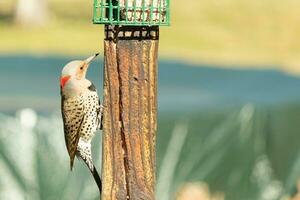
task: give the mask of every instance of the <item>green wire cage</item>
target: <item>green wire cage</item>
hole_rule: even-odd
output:
[[[161,26],[159,25],[170,26],[169,0],[94,0],[94,10],[93,23],[96,24],[122,25],[133,26]]]

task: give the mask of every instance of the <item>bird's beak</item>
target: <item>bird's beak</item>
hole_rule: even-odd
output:
[[[100,54],[98,53],[95,54],[86,59],[85,62],[87,64],[89,64]]]
[[[76,75],[77,79],[81,79],[85,77],[86,76],[86,72],[88,68],[90,63],[100,54],[98,53],[95,54],[89,57],[85,60],[84,60],[82,65],[80,67],[80,71],[78,67],[78,72],[77,70]]]

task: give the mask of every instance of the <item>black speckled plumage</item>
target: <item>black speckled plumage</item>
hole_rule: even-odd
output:
[[[62,113],[64,124],[65,141],[70,158],[70,166],[72,170],[75,156],[76,155],[84,160],[90,169],[93,169],[91,150],[91,141],[93,137],[100,122],[99,118],[100,102],[96,91],[90,91],[75,97],[67,98],[62,95]]]

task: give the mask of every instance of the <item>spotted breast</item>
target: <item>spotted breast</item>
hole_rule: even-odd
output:
[[[70,166],[72,170],[75,155],[84,160],[87,164],[89,168],[93,168],[91,152],[91,142],[96,130],[99,126],[100,120],[99,116],[100,110],[100,102],[97,93],[91,89],[88,92],[75,97],[63,99],[62,104],[63,115],[64,125],[65,141],[70,158]]]

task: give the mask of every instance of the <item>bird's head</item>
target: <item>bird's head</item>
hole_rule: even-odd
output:
[[[62,72],[60,80],[60,84],[62,89],[64,88],[67,83],[71,80],[81,80],[85,79],[86,73],[90,63],[93,60],[100,54],[98,53],[97,53],[93,55],[84,60],[78,60],[72,61],[66,64],[63,69]]]

